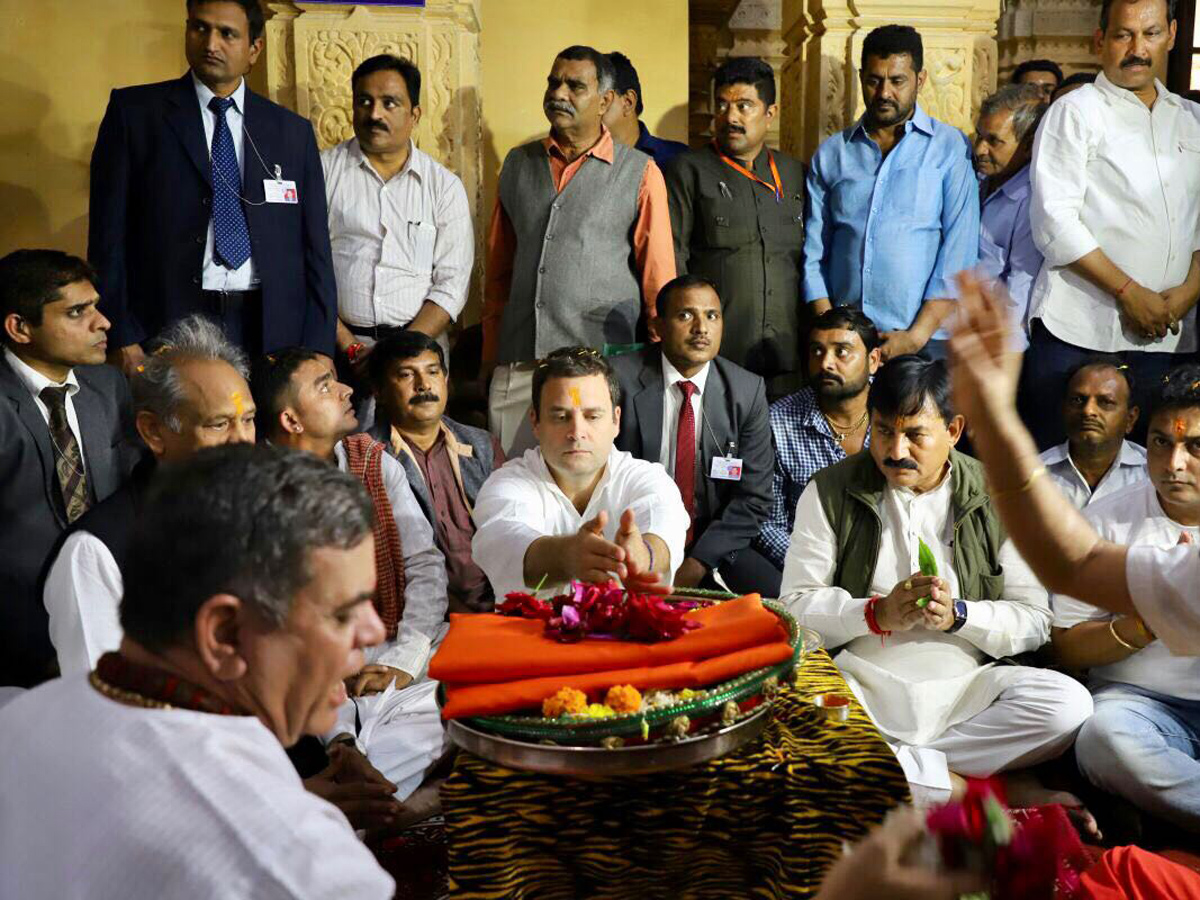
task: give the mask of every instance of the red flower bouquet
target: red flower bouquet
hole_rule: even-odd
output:
[[[586,637],[637,641],[650,643],[677,638],[689,630],[701,627],[701,623],[685,616],[687,612],[707,604],[701,601],[671,601],[657,594],[630,592],[613,580],[603,584],[571,582],[567,592],[545,601],[525,592],[511,592],[496,608],[498,613],[546,621],[546,634],[564,643],[580,641]]]

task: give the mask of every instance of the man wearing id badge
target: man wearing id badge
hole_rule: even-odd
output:
[[[769,513],[775,457],[763,379],[719,356],[725,324],[721,299],[712,283],[693,273],[675,278],[659,292],[651,331],[660,341],[641,351],[614,357],[610,362],[622,386],[622,419],[616,446],[643,460],[661,463],[674,478],[691,519],[683,561],[675,575],[674,584],[681,587],[720,587],[716,575],[732,590],[778,596],[781,572],[749,546]]]
[[[88,259],[99,270],[102,312],[111,320],[109,360],[130,375],[144,361],[143,343],[185,317],[199,313],[218,321],[229,339],[253,356],[285,346],[302,345],[329,355],[333,352],[337,297],[329,242],[324,181],[311,123],[249,90],[244,79],[263,51],[264,16],[257,0],[189,0],[184,49],[191,70],[180,79],[113,90],[92,154]]]

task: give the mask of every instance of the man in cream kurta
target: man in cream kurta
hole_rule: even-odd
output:
[[[963,419],[950,413],[945,365],[902,356],[881,369],[869,393],[873,437],[870,449],[816,474],[800,499],[783,575],[781,595],[801,623],[820,631],[852,690],[895,750],[918,802],[944,800],[952,788],[951,775],[984,776],[1049,759],[1066,749],[1093,707],[1082,685],[1056,672],[996,663],[1000,659],[1036,649],[1048,639],[1051,618],[1047,595],[997,525],[977,461],[951,450],[963,427]],[[920,575],[919,540],[928,546],[938,563],[938,578]],[[932,598],[926,607],[915,606],[923,595]]]

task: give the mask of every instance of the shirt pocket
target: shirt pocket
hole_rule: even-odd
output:
[[[434,253],[436,238],[436,228],[432,223],[424,222],[408,222],[407,231],[413,271],[419,274],[431,274],[433,265]]]
[[[894,170],[890,178],[891,182],[887,189],[889,213],[915,230],[941,230],[942,198],[942,171],[920,166],[909,166]]]
[[[720,198],[702,197],[699,211],[703,223],[705,242],[708,247],[722,249],[734,249],[743,247],[757,239],[757,230],[752,228],[747,216],[733,201]]]

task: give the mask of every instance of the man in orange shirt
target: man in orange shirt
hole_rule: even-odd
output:
[[[504,162],[487,246],[487,278],[483,316],[483,373],[494,372],[489,395],[489,424],[508,458],[535,446],[528,422],[533,372],[537,361],[564,345],[595,347],[634,344],[653,311],[658,289],[676,274],[665,183],[661,172],[647,155],[615,142],[601,120],[615,96],[615,71],[609,58],[590,47],[573,45],[555,57],[542,104],[551,128],[549,137],[512,149]]]

